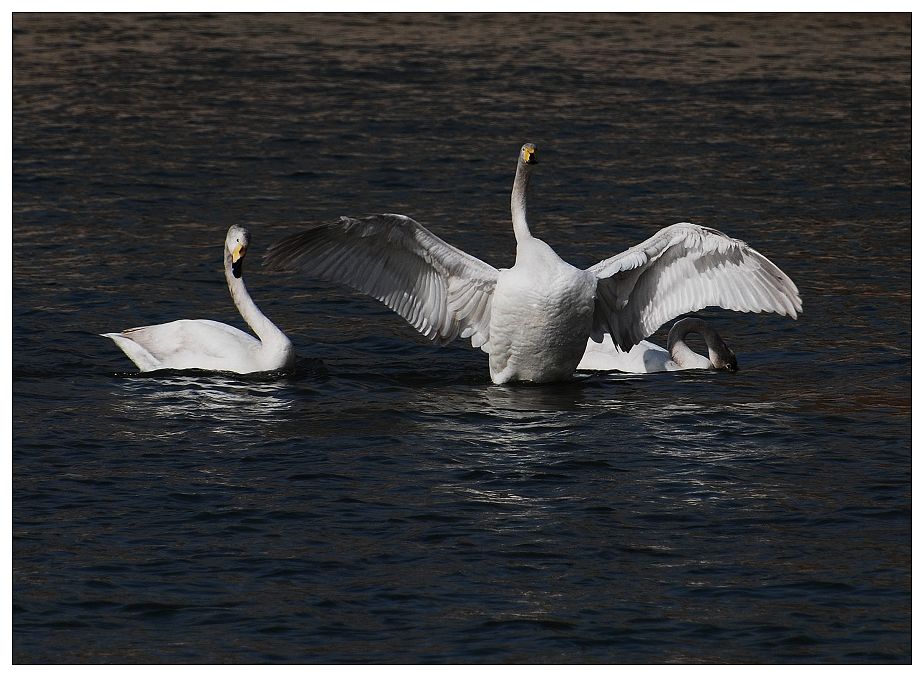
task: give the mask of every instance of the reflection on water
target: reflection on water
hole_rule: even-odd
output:
[[[14,14],[13,19],[13,657],[16,662],[142,662],[898,662],[910,660],[911,396],[911,15],[547,15],[298,15]],[[296,373],[263,377],[186,373],[123,376],[129,361],[97,332],[185,317],[238,321],[213,246],[231,223],[247,223],[262,251],[276,239],[343,214],[407,212],[452,244],[499,267],[514,262],[508,197],[516,149],[530,140],[544,153],[529,206],[535,231],[569,261],[586,266],[646,239],[660,226],[690,219],[747,241],[783,268],[802,290],[806,311],[798,320],[706,311],[739,354],[738,374],[587,375],[554,387],[492,386],[483,352],[461,345],[427,348],[396,314],[358,294],[252,265],[247,285],[304,358],[324,358],[330,375],[301,361]]]
[[[481,506],[517,520],[515,527],[491,517],[484,526],[493,530],[554,528],[559,508],[582,509],[594,504],[587,486],[575,487],[570,480],[578,473],[591,471],[596,481],[606,485],[607,503],[633,504],[640,492],[660,497],[664,506],[642,504],[634,508],[642,516],[670,515],[680,505],[711,513],[725,506],[743,520],[766,514],[799,492],[766,469],[771,468],[800,470],[801,464],[812,461],[811,450],[796,442],[799,432],[792,429],[793,408],[792,402],[747,400],[748,389],[736,390],[736,385],[744,376],[699,372],[685,374],[619,375],[593,376],[555,389],[516,386],[450,389],[420,393],[417,427],[434,448],[452,446],[451,464],[442,456],[419,458],[420,467],[451,469],[456,481],[440,483],[434,490],[463,506]],[[601,396],[601,386],[616,379],[623,388],[619,398]],[[615,492],[612,482],[625,489]]]
[[[267,423],[284,419],[293,406],[291,389],[278,383],[242,382],[206,374],[196,375],[175,374],[125,378],[118,381],[118,390],[113,392],[113,407],[116,412],[133,418],[158,419],[171,422],[169,427],[163,429],[162,435],[184,435],[187,425],[211,424],[213,433],[231,433],[248,429],[256,422]]]
[[[558,412],[578,409],[593,393],[588,394],[586,383],[588,376],[578,374],[570,381],[558,384],[551,388],[544,385],[524,384],[510,384],[498,387],[490,387],[483,390],[484,405],[491,411],[504,412],[514,418],[520,413],[527,413],[540,411]]]

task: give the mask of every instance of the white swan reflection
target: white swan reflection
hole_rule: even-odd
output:
[[[139,415],[171,422],[162,428],[162,435],[183,435],[187,428],[183,422],[210,420],[220,425],[212,431],[218,433],[235,432],[244,427],[252,430],[254,423],[271,423],[287,417],[295,403],[286,386],[277,382],[265,382],[224,379],[202,375],[176,375],[162,378],[126,378],[119,383],[124,390],[117,406],[122,414]]]

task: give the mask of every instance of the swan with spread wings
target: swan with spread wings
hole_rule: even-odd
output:
[[[513,381],[552,382],[571,378],[586,349],[588,337],[599,343],[607,333],[625,351],[677,316],[713,305],[742,312],[774,312],[795,318],[802,308],[797,287],[779,268],[751,247],[718,231],[686,222],[666,227],[638,245],[583,270],[563,261],[548,244],[531,235],[526,216],[526,193],[537,158],[536,146],[528,142],[520,150],[511,198],[512,221],[517,247],[514,267],[500,270],[450,245],[411,218],[397,214],[381,214],[358,219],[347,217],[280,240],[270,248],[264,260],[272,267],[301,270],[317,278],[350,286],[385,303],[426,337],[441,344],[463,337],[488,354],[491,379],[496,385]]]

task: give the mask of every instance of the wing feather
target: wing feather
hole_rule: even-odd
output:
[[[599,279],[592,335],[595,339],[603,333],[610,333],[621,349],[626,350],[655,331],[665,322],[682,314],[714,306],[745,312],[774,312],[795,318],[802,309],[801,297],[794,283],[773,263],[742,241],[731,238],[716,230],[689,223],[678,223],[663,229],[647,240],[588,269]]]
[[[399,314],[428,339],[444,345],[458,337],[470,338],[474,347],[483,347],[489,340],[491,302],[498,274],[497,269],[448,244],[414,220],[399,214],[380,214],[358,219],[343,216],[335,222],[318,226],[275,243],[266,254],[265,263],[274,268],[298,269],[321,279],[346,285],[375,298]]]

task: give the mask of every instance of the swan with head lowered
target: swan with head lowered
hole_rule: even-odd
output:
[[[577,366],[577,370],[600,371],[617,371],[629,373],[649,373],[698,369],[709,369],[729,371],[738,371],[737,358],[715,329],[699,318],[689,317],[675,322],[668,335],[668,349],[663,348],[645,339],[626,352],[615,346],[609,334],[605,334],[602,342],[598,343],[589,338],[583,357]],[[685,340],[689,333],[699,333],[706,342],[708,357],[697,353],[688,346]]]
[[[250,243],[250,233],[245,229],[234,224],[228,230],[224,250],[224,265],[225,275],[232,298],[242,317],[259,338],[254,337],[239,329],[213,320],[197,319],[183,319],[162,324],[139,327],[101,335],[111,338],[143,372],[164,369],[193,369],[247,373],[285,369],[293,365],[295,357],[293,346],[287,336],[262,313],[250,297],[243,280],[243,260]]]
[[[750,312],[775,312],[795,318],[802,306],[797,288],[779,268],[745,243],[708,228],[684,222],[666,227],[644,242],[583,270],[563,261],[548,244],[532,236],[526,217],[526,192],[537,154],[534,144],[526,144],[520,149],[511,199],[512,222],[517,245],[514,267],[500,270],[446,243],[413,219],[399,214],[381,214],[358,219],[347,217],[283,239],[270,247],[264,260],[276,268],[296,268],[322,279],[348,285],[385,303],[429,339],[444,344],[461,336],[488,354],[491,380],[497,384],[513,381],[551,382],[570,379],[584,354],[589,337],[598,342],[608,333],[626,351],[676,316],[710,306]]]

